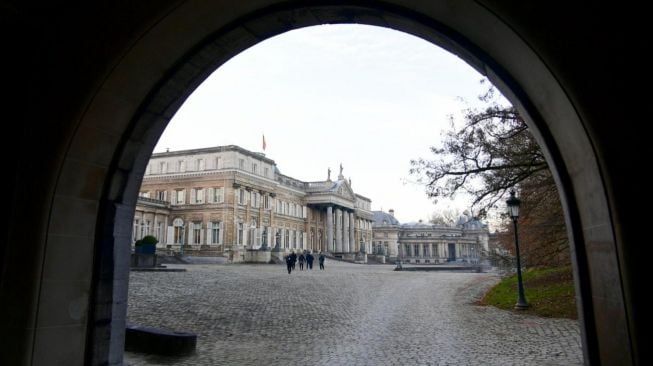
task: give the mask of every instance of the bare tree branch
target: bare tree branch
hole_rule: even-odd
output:
[[[509,191],[515,189],[519,191],[523,206],[520,224],[524,232],[525,257],[530,264],[549,263],[568,260],[569,247],[564,220],[557,190],[544,156],[524,121],[514,107],[499,105],[496,101],[496,93],[492,87],[478,99],[488,104],[484,109],[468,109],[464,111],[462,126],[456,129],[452,119],[451,129],[445,135],[441,146],[432,146],[430,150],[435,158],[431,160],[420,158],[411,160],[410,174],[418,177],[418,182],[424,182],[427,196],[434,199],[453,198],[457,193],[464,192],[473,197],[472,210],[483,214],[502,204]],[[435,221],[446,221],[441,217],[433,216]],[[505,230],[510,233],[511,225],[506,225]]]

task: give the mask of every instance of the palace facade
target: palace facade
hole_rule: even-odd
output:
[[[138,203],[135,210],[133,237],[134,242],[146,235],[154,235],[159,241],[158,248],[177,252],[182,251],[215,255],[229,255],[233,261],[239,261],[232,253],[248,250],[269,249],[284,252],[296,250],[326,251],[338,256],[349,257],[363,249],[369,253],[372,248],[372,223],[371,200],[354,192],[342,173],[342,165],[338,177],[332,180],[330,170],[325,181],[306,182],[282,174],[274,161],[259,153],[248,151],[235,145],[152,154],[140,188]]]
[[[388,213],[381,211],[373,211],[374,216],[373,233],[373,249],[372,254],[386,256],[389,261],[400,259],[404,262],[416,264],[454,262],[479,263],[485,254],[489,252],[489,231],[486,224],[475,218],[464,215],[453,226],[426,224],[421,222],[401,224],[394,216],[394,210],[390,209]]]

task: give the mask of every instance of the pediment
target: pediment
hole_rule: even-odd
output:
[[[338,195],[347,199],[355,202],[356,198],[356,197],[353,191],[347,182],[347,181],[343,180],[336,186],[335,190],[337,194]]]

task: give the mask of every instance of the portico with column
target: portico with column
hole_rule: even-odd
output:
[[[359,241],[363,238],[371,238],[371,226],[372,214],[369,208],[370,200],[353,193],[349,182],[341,174],[337,181],[310,182],[305,184],[305,189],[308,194],[305,198],[307,205],[315,215],[320,215],[323,211],[327,219],[324,228],[326,239],[324,247],[326,251],[337,257],[353,260],[360,247]],[[360,224],[364,222],[368,225]],[[316,225],[316,229],[320,226]]]

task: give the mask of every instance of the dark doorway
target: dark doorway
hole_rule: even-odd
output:
[[[451,262],[456,260],[456,248],[454,243],[449,243],[448,246],[448,261]]]

